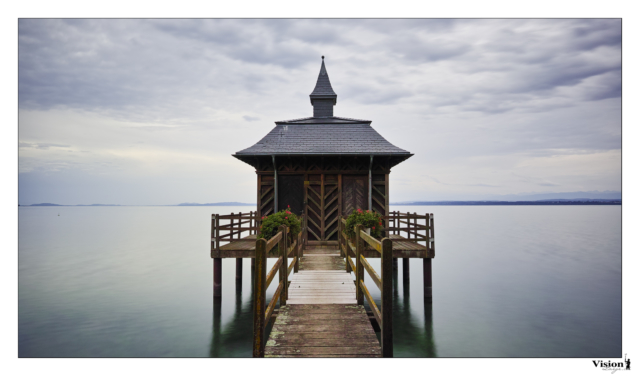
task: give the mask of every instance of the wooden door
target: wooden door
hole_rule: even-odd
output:
[[[304,175],[278,175],[278,209],[281,210],[285,209],[289,206],[291,208],[291,212],[299,216],[303,214],[304,206]]]
[[[305,182],[307,204],[306,208],[308,235],[308,239],[312,241],[336,241],[338,238],[338,227],[340,199],[339,178],[337,174],[308,174],[308,182]]]
[[[353,210],[357,209],[368,210],[368,175],[343,175],[342,180],[342,189],[343,199],[342,205],[343,209],[342,214],[347,215],[351,214]]]
[[[306,210],[307,222],[308,240],[313,241],[320,241],[324,238],[322,237],[323,229],[322,222],[323,218],[322,214],[323,204],[323,192],[322,175],[308,175],[309,180],[305,181],[306,197]]]

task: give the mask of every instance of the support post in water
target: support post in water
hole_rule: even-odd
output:
[[[403,258],[403,281],[404,283],[408,283],[410,280],[410,259],[408,258]]]
[[[221,297],[222,285],[221,287],[222,273],[222,258],[213,258],[213,294],[214,298],[217,297]]]
[[[242,276],[243,260],[242,258],[236,258],[236,280],[242,280]]]
[[[423,269],[424,291],[424,296],[425,302],[432,302],[432,258],[423,258]]]
[[[383,357],[393,357],[393,341],[392,318],[392,245],[392,241],[386,237],[382,242],[381,268],[382,274],[381,305],[382,324],[381,333],[381,337],[382,353]]]
[[[364,295],[360,286],[360,281],[364,281],[364,270],[361,261],[360,257],[362,253],[364,245],[363,244],[360,233],[364,228],[363,224],[359,224],[355,226],[355,230],[356,262],[355,261],[356,269],[356,299],[358,305],[364,305]]]
[[[258,239],[256,242],[256,248],[255,263],[256,271],[254,279],[254,293],[255,295],[253,311],[253,357],[264,357],[264,352],[266,340],[265,334],[266,286],[266,274],[267,260],[266,249],[267,241],[264,239]]]

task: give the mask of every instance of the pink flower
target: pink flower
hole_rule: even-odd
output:
[[[370,210],[367,210],[367,213],[370,213]]]
[[[285,217],[285,219],[288,219],[288,217]]]
[[[286,207],[291,207],[289,205]]]
[[[375,230],[375,227],[372,227],[372,230]]]

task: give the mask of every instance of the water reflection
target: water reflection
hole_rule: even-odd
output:
[[[393,303],[394,357],[436,357],[437,354],[433,331],[433,307],[431,303],[424,303],[423,296],[416,296],[414,302],[423,303],[422,311],[411,305],[410,286],[410,281],[404,279],[402,285],[402,295],[400,295],[399,286],[398,269],[393,268]],[[220,298],[214,299],[213,306],[213,322],[209,353],[210,357],[252,357],[253,321],[252,304],[253,298],[253,287],[248,296],[243,302],[242,285],[242,280],[236,280],[235,303],[234,311],[228,322],[222,328],[222,302]],[[376,304],[380,305],[379,297],[376,297]],[[366,300],[365,307],[370,310]],[[268,333],[271,325],[267,326]],[[376,333],[379,339],[380,332]]]
[[[399,296],[398,279],[397,268],[394,268],[393,279],[393,321],[394,357],[436,357],[437,355],[433,332],[433,307],[431,302],[425,302],[423,296],[415,297],[414,302],[422,303],[424,316],[423,319],[415,316],[415,307],[412,311],[410,291],[410,282],[409,278],[403,278],[402,289],[402,297]]]
[[[213,305],[213,331],[209,353],[210,357],[252,357],[253,315],[251,304],[253,300],[253,290],[252,288],[247,300],[243,303],[242,294],[242,279],[236,279],[235,308],[233,315],[228,323],[222,330],[221,325],[221,310],[222,302],[221,298],[214,298]]]

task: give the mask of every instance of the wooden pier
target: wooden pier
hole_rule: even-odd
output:
[[[336,246],[309,247],[306,251],[306,255],[300,259],[301,264],[299,272],[291,278],[286,305],[281,306],[266,343],[264,357],[381,357],[381,347],[365,310],[363,306],[357,306],[356,291],[352,275],[345,272],[345,264]]]
[[[214,260],[214,295],[221,292],[221,268],[216,268],[216,257],[253,258],[252,268],[254,296],[254,336],[253,357],[393,357],[392,302],[392,276],[396,257],[429,259],[429,264],[425,263],[425,301],[431,301],[431,259],[434,255],[433,214],[422,215],[393,212],[384,219],[390,226],[382,229],[386,237],[380,241],[368,235],[362,225],[355,226],[355,237],[349,239],[343,231],[346,221],[342,217],[339,222],[340,241],[332,244],[309,244],[305,236],[306,224],[303,216],[301,233],[292,238],[287,227],[281,226],[277,235],[270,239],[256,239],[254,232],[261,224],[253,212],[227,216],[214,214],[212,218],[212,256]],[[379,308],[364,282],[365,269],[382,294]],[[267,306],[266,289],[277,278],[279,285]],[[381,276],[376,272],[367,259],[381,257]],[[271,269],[267,271],[267,258],[278,258]],[[265,331],[270,322],[274,323],[269,334]],[[220,223],[221,220],[233,221],[233,225]],[[371,310],[367,312],[364,305],[365,298]],[[375,331],[381,331],[381,341],[377,339]],[[250,234],[241,237],[242,232]]]

